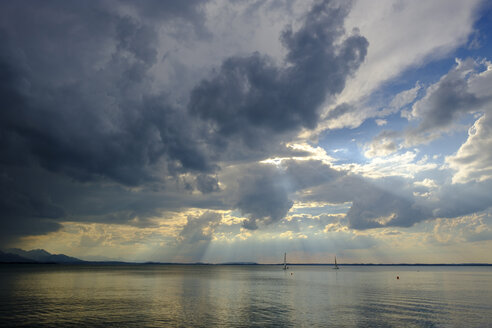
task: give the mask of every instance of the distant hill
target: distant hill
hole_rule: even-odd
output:
[[[8,249],[6,254],[18,256],[32,262],[49,263],[81,263],[85,261],[72,257],[62,254],[52,254],[42,249],[39,249],[27,251],[21,249],[15,248],[11,248],[13,249]]]
[[[18,254],[5,253],[1,251],[0,252],[0,263],[35,263],[36,261],[17,255]]]
[[[254,262],[223,262],[225,263],[220,263],[220,265],[258,265],[258,263]]]

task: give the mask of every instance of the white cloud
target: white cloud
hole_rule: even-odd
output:
[[[490,137],[490,119],[486,118],[492,114],[492,96],[489,92],[492,88],[492,66],[490,62],[483,60],[474,60],[469,58],[465,60],[456,59],[456,65],[436,83],[427,87],[425,96],[413,104],[412,110],[402,113],[407,119],[416,121],[417,124],[403,132],[393,131],[383,131],[372,140],[365,148],[365,156],[369,158],[387,156],[398,150],[424,143],[428,143],[446,133],[450,133],[467,128],[461,122],[464,116],[472,114],[479,116],[485,114],[484,118],[478,120],[470,130],[468,141],[460,149],[456,155],[449,156],[447,161],[451,168],[457,171],[453,179],[454,182],[465,182],[475,179],[481,180],[489,178],[492,160],[489,152],[483,150],[492,149]],[[418,83],[415,88],[408,90],[407,94],[401,93],[394,98],[394,103],[403,104],[408,103],[414,100],[420,87]]]
[[[452,169],[456,171],[453,177],[453,183],[465,183],[473,180],[478,181],[483,181],[492,178],[492,121],[490,113],[488,113],[478,119],[475,123],[469,130],[469,135],[467,140],[459,149],[455,155],[446,157],[446,161]]]
[[[394,141],[391,137],[387,138],[388,137],[379,137],[381,138],[376,138],[368,145],[364,154],[368,158],[386,156],[391,154],[397,151],[398,147]]]
[[[376,119],[375,122],[378,126],[383,126],[387,124],[387,120],[381,119]]]
[[[371,1],[360,1],[356,2],[346,21],[347,30],[357,26],[362,34],[368,39],[370,44],[366,60],[339,98],[339,102],[351,102],[371,93],[385,81],[395,77],[410,67],[421,65],[430,60],[440,58],[467,41],[468,36],[473,32],[473,25],[475,17],[475,11],[480,1],[476,0],[468,1],[455,0],[451,1],[444,0],[438,1],[405,1],[386,0],[377,2]]]
[[[303,161],[318,160],[326,164],[334,163],[335,159],[328,155],[325,149],[319,146],[315,147],[306,143],[302,142],[297,143],[293,143],[295,142],[286,144],[286,147],[294,152],[301,152],[308,155],[302,156],[292,156],[282,157],[268,158],[258,162],[264,164],[268,164],[281,165],[282,161],[289,160]],[[332,152],[342,152],[347,150],[341,149],[336,149]]]
[[[426,95],[412,106],[412,111],[406,114],[407,119],[419,121],[416,127],[407,130],[405,134],[405,145],[412,146],[421,143],[427,143],[439,137],[444,133],[455,131],[461,119],[467,114],[490,111],[492,103],[492,96],[490,93],[492,86],[492,66],[489,62],[483,61],[477,61],[470,58],[464,60],[456,59],[456,65],[436,83],[428,87],[426,91]]]
[[[362,124],[366,119],[374,117],[384,117],[396,112],[416,99],[418,92],[421,88],[420,84],[395,96],[387,108],[381,109],[377,106],[371,106],[367,104],[371,94],[385,82],[395,78],[409,68],[421,66],[433,60],[444,57],[458,47],[466,43],[469,35],[473,32],[473,25],[480,0],[465,1],[453,0],[452,2],[443,0],[422,2],[410,1],[383,0],[378,2],[364,1],[357,1],[345,22],[347,32],[355,27],[359,29],[361,34],[368,39],[369,43],[368,55],[353,78],[349,79],[344,90],[338,97],[335,104],[327,104],[324,110],[323,119],[313,133],[317,134],[326,129],[356,128]],[[341,104],[349,104],[353,109],[333,118],[330,114]],[[304,131],[303,137],[310,137],[312,133]]]
[[[433,236],[436,242],[444,244],[451,243],[473,242],[485,240],[492,240],[492,229],[486,222],[490,217],[490,213],[482,213],[478,214],[474,214],[452,219],[437,219],[433,231]]]
[[[413,184],[416,190],[412,192],[415,197],[420,197],[427,200],[431,200],[435,198],[435,194],[434,192],[438,187],[437,182],[436,184],[435,180],[428,178],[423,179],[425,180],[419,181],[415,181]]]
[[[425,187],[430,189],[433,188],[437,188],[437,185],[435,181],[431,179],[427,178],[423,179],[425,180],[419,181],[414,182],[415,187],[416,186],[420,186]]]
[[[422,88],[421,84],[417,82],[415,86],[409,90],[405,90],[399,93],[394,97],[390,103],[390,107],[394,108],[398,110],[411,103],[415,100],[418,94],[418,91]]]
[[[360,175],[371,178],[379,178],[396,176],[413,179],[416,174],[424,171],[434,169],[439,166],[435,163],[431,162],[426,158],[416,162],[417,152],[415,151],[407,151],[405,153],[373,158],[368,164],[359,164],[351,163],[333,167],[339,167]]]

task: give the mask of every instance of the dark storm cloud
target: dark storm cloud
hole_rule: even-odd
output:
[[[219,191],[220,189],[217,177],[209,176],[211,175],[199,174],[201,175],[197,175],[196,179],[197,189],[203,193],[207,193]]]
[[[206,172],[213,169],[203,152],[193,140],[194,122],[176,105],[170,105],[165,94],[149,94],[151,79],[148,74],[158,60],[158,27],[175,20],[189,21],[193,27],[204,2],[144,1],[141,6],[115,1],[107,2],[53,1],[49,2],[18,1],[2,3],[0,13],[0,173],[2,183],[0,187],[0,202],[2,243],[9,237],[45,233],[59,228],[58,220],[70,218],[125,223],[154,214],[158,203],[154,196],[147,209],[137,195],[122,188],[117,192],[107,192],[106,183],[113,182],[134,186],[155,180],[157,168],[162,175],[173,175],[183,172]],[[84,192],[96,194],[102,203],[113,205],[97,206]],[[125,206],[114,206],[114,201],[130,198]],[[147,15],[164,18],[159,23],[147,19]],[[90,214],[81,204],[92,206]],[[131,16],[119,14],[124,11],[133,12]],[[81,182],[92,183],[86,187]]]
[[[284,66],[278,66],[270,57],[256,53],[246,57],[232,57],[224,61],[219,71],[211,78],[203,81],[191,92],[190,111],[202,118],[209,121],[218,134],[227,137],[239,137],[248,147],[255,147],[265,139],[268,134],[279,134],[297,129],[301,127],[314,128],[318,122],[320,105],[329,97],[341,92],[344,88],[346,79],[357,69],[365,57],[368,45],[367,39],[355,34],[337,43],[344,34],[343,23],[348,11],[348,6],[337,6],[328,1],[322,1],[315,4],[305,18],[302,26],[295,32],[290,26],[284,30],[281,39],[287,50]]]
[[[156,225],[151,219],[162,216],[162,210],[177,211],[183,208],[209,208],[224,209],[220,196],[216,191],[205,197],[194,193],[185,187],[184,182],[171,178],[163,183],[141,186],[136,190],[117,184],[93,182],[89,183],[81,183],[55,172],[49,172],[41,168],[21,167],[2,167],[2,173],[0,177],[0,210],[2,214],[0,222],[0,248],[19,236],[42,234],[56,230],[61,227],[59,222],[93,222],[113,224],[124,224],[139,227],[147,227]]]
[[[258,228],[257,223],[261,221],[266,224],[272,223],[284,218],[288,211],[292,207],[293,203],[288,197],[289,189],[283,172],[269,165],[256,165],[241,172],[241,177],[234,188],[236,191],[236,200],[233,206],[241,210],[243,214],[250,218],[244,222],[244,227],[248,229],[254,230]]]
[[[368,41],[357,34],[344,38],[343,22],[349,6],[338,6],[326,1],[315,3],[299,29],[286,28],[280,38],[287,51],[284,65],[279,65],[267,56],[256,53],[246,57],[232,57],[224,61],[216,74],[195,86],[188,105],[177,102],[172,96],[173,90],[155,90],[152,75],[161,55],[160,33],[168,33],[179,42],[180,36],[195,33],[197,38],[204,38],[203,1],[145,1],[138,4],[128,1],[104,1],[100,2],[58,1],[48,2],[16,1],[0,3],[0,175],[2,183],[0,187],[1,236],[4,243],[10,237],[47,233],[58,229],[62,221],[102,222],[148,226],[160,210],[193,207],[224,209],[226,205],[240,210],[251,219],[244,225],[254,229],[259,222],[267,223],[281,220],[292,207],[288,193],[316,182],[313,176],[300,177],[293,172],[291,181],[281,172],[262,166],[238,175],[236,189],[221,190],[217,176],[220,161],[249,161],[280,154],[303,156],[302,152],[286,149],[284,137],[292,135],[302,127],[316,127],[320,105],[343,90],[346,80],[365,59]],[[236,198],[230,204],[224,201],[227,191]],[[193,240],[184,231],[183,240]]]
[[[20,183],[12,181],[13,178],[5,175],[0,176],[0,211],[1,215],[0,224],[0,246],[3,246],[9,242],[20,236],[27,235],[37,235],[60,229],[60,224],[55,221],[66,214],[63,208],[54,203],[46,193],[39,193],[29,188],[22,188]]]
[[[84,6],[77,2],[43,4],[37,8],[38,2],[26,6],[9,4],[4,7],[1,35],[4,46],[0,58],[2,108],[1,119],[3,149],[9,151],[2,157],[7,161],[21,153],[31,161],[53,171],[59,171],[81,180],[93,179],[101,176],[127,184],[136,184],[151,178],[149,167],[163,157],[169,160],[170,170],[181,168],[202,171],[208,169],[203,155],[196,147],[189,132],[194,130],[184,112],[168,104],[165,95],[147,95],[145,90],[149,87],[148,71],[156,61],[158,40],[155,28],[139,20],[107,11],[103,3]]]
[[[129,0],[120,0],[119,2],[133,8],[146,18],[153,18],[158,20],[165,19],[184,19],[188,22],[193,23],[197,21],[202,22],[204,18],[203,13],[203,6],[209,1],[199,0],[176,1],[172,0],[147,0],[136,2]]]
[[[0,247],[20,236],[42,234],[59,229],[60,225],[55,221],[67,214],[65,210],[50,198],[50,192],[43,192],[41,186],[46,187],[43,183],[48,181],[31,181],[33,175],[26,171],[27,174],[19,174],[19,169],[14,172],[9,172],[2,167],[2,171],[0,175]]]

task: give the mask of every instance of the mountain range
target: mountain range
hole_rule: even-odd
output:
[[[0,252],[0,263],[39,263],[78,264],[116,265],[135,265],[144,264],[167,265],[214,265],[211,263],[196,262],[194,263],[160,262],[128,262],[111,260],[101,261],[86,261],[73,257],[62,254],[52,254],[43,249],[38,249],[27,251],[16,248],[12,248]],[[397,263],[393,264],[375,263],[344,263],[343,266],[492,266],[492,263],[436,263],[432,264],[420,263]],[[224,262],[217,265],[259,265],[255,262]],[[307,266],[318,265],[326,265],[330,266],[333,264],[319,263],[287,263],[290,265],[302,265]],[[264,265],[284,265],[281,263],[272,263]]]
[[[62,254],[52,254],[42,249],[38,249],[27,251],[21,249],[15,248],[5,250],[5,252],[0,251],[0,263],[81,263],[86,262],[77,258],[72,257]]]

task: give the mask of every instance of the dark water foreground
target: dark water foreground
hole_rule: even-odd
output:
[[[0,326],[93,327],[161,327],[170,326],[187,327],[191,326],[212,327],[393,327],[492,327],[492,267],[342,267],[338,271],[325,266],[294,266],[285,272],[278,266],[216,266],[140,265],[136,266],[0,265]]]

